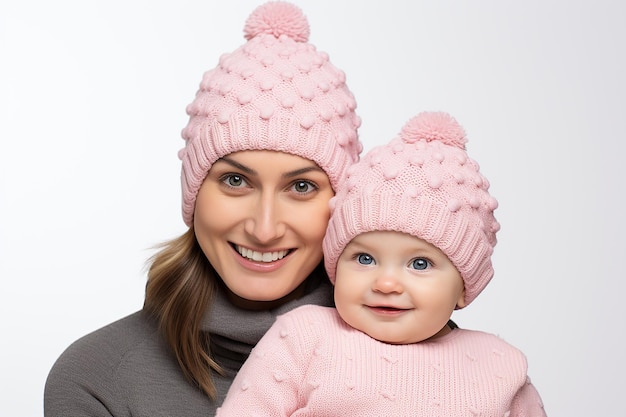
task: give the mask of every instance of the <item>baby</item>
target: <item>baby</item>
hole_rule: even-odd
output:
[[[351,169],[347,181],[331,201],[332,214],[324,242],[325,267],[333,284],[336,309],[311,305],[303,306],[281,316],[256,346],[236,377],[222,406],[218,411],[218,416],[455,416],[545,416],[541,398],[527,376],[527,362],[523,353],[498,337],[484,332],[457,328],[449,320],[454,310],[466,307],[479,295],[494,275],[491,258],[499,225],[493,214],[498,202],[488,193],[489,183],[479,172],[478,164],[467,156],[465,131],[446,112],[422,113],[410,120],[390,143],[373,149]]]

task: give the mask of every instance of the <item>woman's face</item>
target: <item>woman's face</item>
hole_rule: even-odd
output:
[[[251,303],[250,301],[270,302],[288,296],[305,280],[322,259],[322,241],[329,219],[328,201],[334,194],[328,176],[316,163],[295,155],[274,151],[257,150],[232,153],[214,163],[200,189],[197,197],[194,218],[194,227],[197,240],[204,253],[231,293],[231,301],[246,308],[258,308],[267,307],[267,303]]]

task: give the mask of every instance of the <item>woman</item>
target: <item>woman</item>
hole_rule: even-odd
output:
[[[144,309],[85,336],[69,347],[56,362],[45,385],[44,407],[46,416],[208,416],[220,405],[234,377],[250,351],[278,315],[304,304],[332,305],[331,289],[322,264],[322,241],[329,217],[328,202],[363,149],[356,134],[360,121],[352,93],[346,87],[344,74],[330,63],[327,55],[308,43],[309,27],[299,8],[284,2],[269,2],[253,11],[244,28],[247,44],[221,57],[217,67],[205,73],[194,101],[187,108],[190,119],[182,134],[186,146],[181,150],[183,217],[189,229],[184,235],[168,243],[154,256],[149,270]]]

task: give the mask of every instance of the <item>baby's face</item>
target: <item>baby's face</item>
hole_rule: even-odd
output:
[[[349,325],[380,341],[396,344],[414,343],[445,334],[450,330],[446,325],[456,306],[464,307],[464,284],[459,272],[443,252],[428,242],[404,233],[389,231],[375,231],[359,235],[348,244],[339,259],[336,272],[335,301],[338,312]]]

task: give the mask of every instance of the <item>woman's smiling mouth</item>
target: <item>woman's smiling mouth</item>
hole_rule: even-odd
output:
[[[233,244],[233,246],[238,253],[243,257],[250,260],[257,262],[273,262],[277,260],[283,259],[290,251],[288,250],[284,250],[264,252],[257,251]]]

